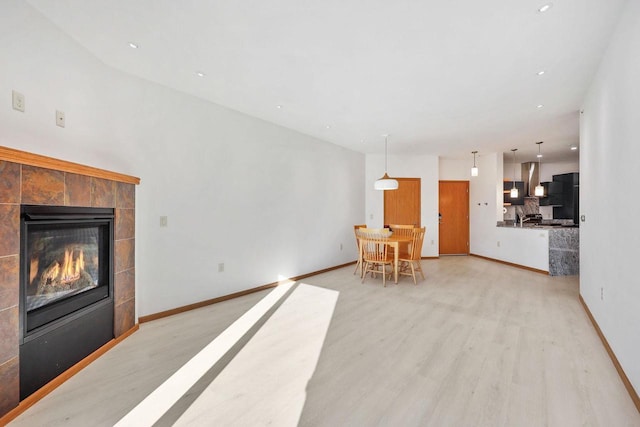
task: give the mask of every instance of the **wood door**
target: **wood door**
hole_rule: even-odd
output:
[[[417,227],[421,227],[421,182],[420,178],[394,178],[398,181],[399,185],[398,190],[390,190],[384,191],[384,224],[399,224],[408,225],[412,224]]]
[[[439,181],[439,212],[441,216],[439,227],[439,252],[441,255],[464,254],[469,254],[469,181]]]

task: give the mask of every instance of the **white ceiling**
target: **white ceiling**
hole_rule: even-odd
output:
[[[626,0],[556,0],[546,13],[537,11],[548,0],[315,0],[219,0],[28,0],[35,8],[108,65],[137,76],[366,154],[384,152],[383,134],[390,133],[389,154],[419,153],[471,158],[470,151],[510,153],[510,148],[518,148],[519,161],[535,160],[536,141],[544,141],[545,161],[566,160],[578,154],[567,149],[578,142],[578,111]],[[138,43],[139,49],[129,48],[128,42]],[[207,74],[198,78],[197,70]]]

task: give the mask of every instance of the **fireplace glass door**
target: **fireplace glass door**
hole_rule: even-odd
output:
[[[28,312],[40,307],[77,294],[93,289],[98,286],[99,272],[99,227],[79,227],[73,226],[72,228],[48,229],[30,232],[28,252],[28,282],[26,292],[26,308]]]

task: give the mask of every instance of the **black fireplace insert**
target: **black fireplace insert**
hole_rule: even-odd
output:
[[[21,398],[25,397],[113,338],[113,263],[114,241],[114,210],[109,208],[42,206],[22,205],[21,210],[20,303],[20,336]]]

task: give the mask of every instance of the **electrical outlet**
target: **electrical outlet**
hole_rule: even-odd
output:
[[[12,103],[13,109],[18,111],[25,112],[25,99],[24,95],[16,91],[12,91]]]
[[[166,216],[160,216],[160,227],[168,227],[168,217]]]
[[[56,125],[63,128],[65,127],[65,113],[61,111],[57,110],[56,111]]]
[[[343,245],[344,244],[340,243],[340,251],[344,250],[343,249]]]
[[[601,300],[605,299],[604,298],[604,294],[603,296],[604,292],[604,288],[602,286],[601,289]]]
[[[434,245],[434,240],[431,240],[431,245]]]
[[[373,220],[374,219],[374,215],[372,214],[370,214],[370,219]]]
[[[500,241],[497,241],[497,247],[500,247],[501,245]]]
[[[224,263],[219,263],[218,266],[218,272],[224,272]]]

